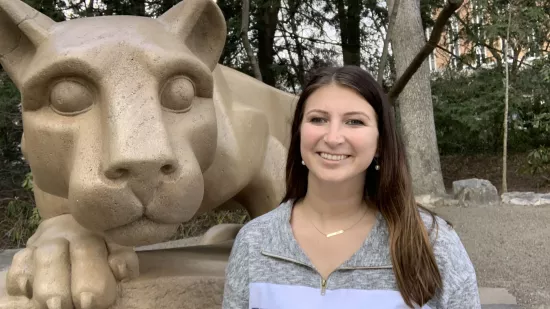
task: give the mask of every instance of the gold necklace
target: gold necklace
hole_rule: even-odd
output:
[[[338,235],[342,234],[346,231],[352,228],[360,222],[366,215],[368,209],[366,209],[363,215],[359,220],[349,227],[345,229],[338,230],[334,232],[327,234],[319,230],[313,222],[313,220],[310,220],[310,221],[314,227],[318,232],[322,234],[328,238]]]

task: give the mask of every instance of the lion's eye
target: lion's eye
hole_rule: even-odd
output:
[[[89,89],[80,83],[72,80],[64,80],[55,84],[52,89],[50,95],[50,106],[58,113],[64,115],[75,115],[87,111],[93,104],[93,96]]]
[[[179,77],[168,81],[162,90],[161,96],[162,104],[164,107],[171,111],[180,113],[188,111],[191,108],[193,100],[195,96],[195,89],[194,84],[187,78],[183,77]]]

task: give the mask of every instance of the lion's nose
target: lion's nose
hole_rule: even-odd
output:
[[[107,120],[103,129],[103,144],[102,171],[107,178],[112,179],[126,178],[136,180],[142,183],[147,183],[154,186],[159,179],[170,176],[178,170],[178,162],[171,141],[170,135],[166,128],[167,124],[163,112],[158,103],[151,94],[151,89],[144,87],[136,90],[132,97],[116,97],[108,102],[105,115]]]
[[[158,177],[168,176],[174,173],[177,169],[177,163],[174,159],[164,158],[160,158],[156,160],[140,160],[138,159],[124,160],[112,163],[105,169],[104,174],[108,179],[115,180],[125,178],[133,178],[148,179],[152,180]]]

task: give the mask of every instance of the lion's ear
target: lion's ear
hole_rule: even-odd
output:
[[[19,0],[0,0],[0,63],[17,85],[20,80],[20,75],[24,72],[36,49],[48,36],[48,31],[55,23],[53,20]]]
[[[217,64],[223,50],[225,43],[227,32],[225,20],[221,11],[213,0],[183,0],[159,17],[159,20],[168,26],[172,32],[178,35],[185,43],[192,53],[213,70]]]

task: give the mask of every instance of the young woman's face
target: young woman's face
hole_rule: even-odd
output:
[[[319,88],[305,101],[304,116],[301,126],[301,143],[300,147],[302,158],[313,177],[321,181],[332,182],[342,182],[354,179],[364,179],[364,174],[377,152],[378,139],[379,135],[376,114],[371,105],[361,96],[349,88],[333,84]]]

